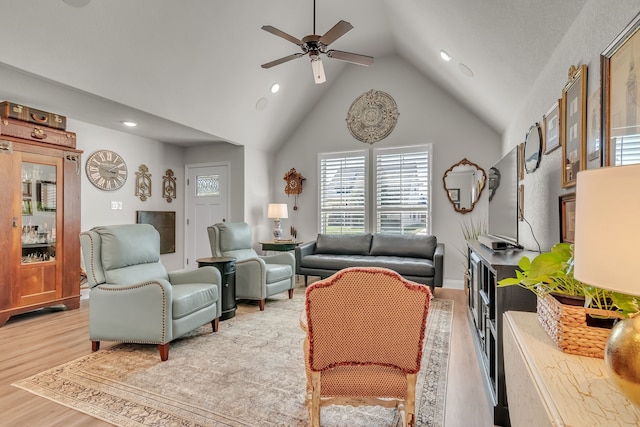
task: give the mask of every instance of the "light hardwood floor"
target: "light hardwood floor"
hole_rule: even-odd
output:
[[[106,426],[110,424],[11,386],[13,382],[88,354],[90,350],[88,335],[88,301],[84,300],[78,310],[65,311],[46,309],[12,318],[0,330],[0,427],[39,427]],[[438,288],[435,292],[436,297],[453,299],[455,303],[447,392],[446,427],[484,427],[493,425],[489,405],[472,341],[471,331],[467,320],[465,294],[460,290]],[[111,344],[102,342],[102,348],[108,348]]]

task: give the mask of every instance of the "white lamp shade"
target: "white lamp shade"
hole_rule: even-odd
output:
[[[288,213],[287,204],[269,204],[268,207],[268,215],[267,213],[268,218],[280,219],[283,218],[288,218]]]
[[[640,295],[640,280],[638,280],[638,245],[640,241],[640,165],[628,165],[602,168],[581,172],[577,175],[574,258],[574,277],[587,284],[600,288],[636,296]]]

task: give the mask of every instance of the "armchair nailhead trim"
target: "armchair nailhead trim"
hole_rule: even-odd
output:
[[[116,291],[135,289],[144,287],[148,285],[155,285],[159,287],[161,291],[162,297],[161,313],[162,323],[162,333],[161,344],[166,343],[166,327],[167,323],[166,314],[164,307],[167,301],[166,298],[166,293],[161,285],[157,282],[153,281],[144,282],[129,286],[125,287],[113,288],[107,285],[103,286],[97,286],[98,289],[109,292],[118,292]],[[137,340],[134,342],[141,343],[150,343],[154,344],[159,343],[154,341],[141,341]],[[117,341],[120,342],[125,342],[123,341]]]
[[[82,235],[86,235],[91,241],[90,249],[91,247],[90,255],[91,265],[95,265],[94,251],[93,248],[93,239],[90,233],[81,233]],[[96,285],[98,284],[97,279],[95,275],[95,269],[91,267],[91,272],[93,280]]]

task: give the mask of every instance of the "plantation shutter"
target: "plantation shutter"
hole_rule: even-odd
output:
[[[376,202],[375,207],[376,231],[381,233],[400,234],[430,234],[430,167],[431,145],[423,146],[375,150],[376,167],[375,165]]]
[[[614,137],[615,145],[614,154],[615,158],[612,162],[612,165],[627,165],[640,163],[640,135],[630,135],[622,137]]]
[[[341,234],[365,233],[366,226],[366,175],[367,171],[366,164],[366,151],[357,151],[354,152],[321,154],[320,159],[320,192],[320,233]]]

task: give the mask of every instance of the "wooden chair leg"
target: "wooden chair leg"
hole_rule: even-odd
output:
[[[160,353],[160,355],[161,361],[165,361],[168,360],[169,351],[170,343],[167,343],[163,344],[158,344],[157,346]]]
[[[406,390],[404,414],[405,414],[404,421],[404,426],[413,426],[415,421],[415,400],[416,388],[417,374],[407,374],[407,390]]]
[[[312,372],[312,386],[311,419],[311,427],[320,427],[320,393],[321,381],[320,383],[321,373],[319,372]]]
[[[91,341],[92,347],[92,352],[95,352],[99,350],[100,346],[100,341]]]
[[[216,318],[211,321],[211,323],[213,332],[217,332],[219,327],[219,318]]]
[[[288,295],[289,299],[292,299],[293,297],[293,289],[289,289],[288,291]]]
[[[306,275],[304,275],[304,282],[306,288],[308,285],[308,276]]]
[[[265,307],[265,301],[266,300],[263,299],[259,300],[259,307],[260,311],[264,311]]]

